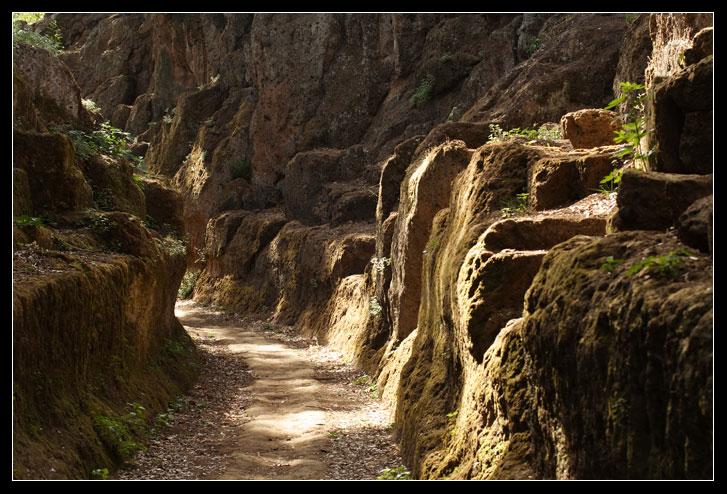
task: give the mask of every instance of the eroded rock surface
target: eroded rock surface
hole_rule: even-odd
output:
[[[174,194],[149,179],[143,202],[121,187],[109,217],[121,220],[100,239],[127,250],[123,235],[145,237],[133,254],[147,257],[162,240],[123,214],[150,214],[163,231],[188,234],[187,271],[190,297],[242,313],[271,310],[274,319],[338,348],[376,379],[383,398],[392,402],[403,456],[416,478],[494,479],[563,478],[709,478],[711,421],[711,154],[711,102],[699,97],[711,79],[710,18],[699,14],[608,15],[498,14],[113,14],[55,15],[70,49],[63,55],[84,95],[94,98],[106,119],[138,136],[134,152],[144,156],[149,169],[175,185]],[[628,159],[614,161],[613,114],[602,111],[625,79],[657,89],[649,105],[652,154],[648,172],[632,170]],[[14,172],[17,211],[37,208],[38,177],[25,165]],[[27,125],[25,132],[44,130],[43,112],[28,105],[33,88],[16,77],[15,104]],[[561,136],[500,138],[495,129],[535,129],[544,124],[565,132]],[[35,225],[16,231],[16,238],[55,246],[51,229]],[[99,184],[130,184],[128,172],[99,174]],[[66,184],[100,163],[79,167],[68,157]],[[624,168],[617,188],[601,181],[617,168]],[[683,47],[685,68],[669,53]],[[75,209],[90,197],[79,188]]]

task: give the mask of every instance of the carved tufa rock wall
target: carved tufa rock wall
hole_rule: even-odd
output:
[[[179,195],[161,180],[135,179],[132,163],[114,154],[82,152],[83,139],[98,129],[93,115],[82,105],[81,92],[66,65],[43,49],[21,44],[15,47],[14,70],[13,197],[13,476],[18,479],[64,479],[91,478],[94,470],[112,469],[139,448],[156,415],[168,409],[169,403],[191,385],[198,371],[196,348],[173,314],[177,291],[186,267],[181,219]],[[147,227],[153,223],[160,231]]]
[[[710,137],[710,101],[685,96],[711,79],[708,34],[709,17],[658,15],[445,14],[177,15],[118,14],[105,16],[57,15],[71,49],[65,56],[85,93],[99,99],[121,127],[138,132],[151,167],[170,178],[184,198],[184,222],[189,232],[188,269],[200,272],[192,297],[242,311],[264,310],[345,352],[377,379],[382,398],[391,401],[404,458],[417,478],[509,479],[544,478],[708,478],[711,474],[711,156],[695,154]],[[610,120],[602,112],[621,81],[644,82],[652,50],[666,56],[670,23],[697,27],[671,33],[686,40],[685,66],[670,60],[668,73],[648,80],[655,93],[649,110],[654,151],[648,175],[626,169],[615,199],[594,193],[613,169]],[[494,123],[504,130],[549,122],[556,128],[563,117],[573,140],[516,138],[490,143]],[[653,270],[663,257],[676,265],[671,277]],[[634,275],[626,271],[649,259],[648,266]],[[516,204],[517,195],[527,194],[527,204]],[[122,42],[133,25],[134,39]]]

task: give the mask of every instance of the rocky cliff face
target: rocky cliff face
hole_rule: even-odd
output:
[[[182,219],[188,236],[187,273],[197,281],[191,296],[241,312],[265,310],[347,353],[376,378],[384,400],[392,400],[403,453],[418,478],[702,478],[711,476],[711,153],[711,88],[711,16],[498,14],[335,14],[95,15],[53,15],[68,48],[61,58],[74,74],[84,96],[96,101],[104,118],[138,137],[136,149],[152,171],[170,180],[184,200]],[[635,171],[628,159],[614,162],[614,113],[603,111],[623,81],[647,83],[654,95],[647,101],[649,172]],[[597,192],[614,167],[623,168],[616,196]],[[669,54],[678,46],[685,48],[675,62]]]
[[[86,478],[130,457],[139,446],[155,415],[161,412],[194,381],[197,370],[196,349],[173,313],[178,286],[186,268],[181,217],[175,206],[181,206],[179,195],[162,181],[134,177],[134,160],[129,160],[120,144],[121,137],[98,125],[82,102],[80,90],[67,67],[48,51],[22,42],[14,47],[13,240],[13,465],[15,478],[55,479]]]

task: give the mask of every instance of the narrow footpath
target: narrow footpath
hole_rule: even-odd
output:
[[[177,317],[195,341],[202,355],[201,378],[188,395],[178,398],[168,414],[158,418],[159,427],[133,462],[112,477],[121,480],[164,479],[248,480],[372,480],[403,464],[392,436],[391,414],[380,401],[370,378],[343,361],[334,351],[299,336],[294,328],[275,325],[263,317],[244,317],[209,308],[187,301],[177,303]]]

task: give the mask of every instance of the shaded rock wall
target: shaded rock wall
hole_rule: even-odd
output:
[[[601,238],[577,237],[554,248],[543,261],[543,265],[525,299],[523,342],[533,369],[529,383],[534,393],[533,440],[539,474],[549,478],[678,478],[712,478],[712,352],[713,310],[711,257],[697,254],[679,259],[673,270],[651,265],[629,275],[629,270],[647,255],[668,258],[686,247],[670,234],[639,232],[625,232]],[[609,256],[619,261],[619,268],[608,271],[601,267]]]
[[[66,65],[45,50],[20,43],[15,48],[14,68],[13,195],[13,477],[20,479],[89,479],[94,470],[111,470],[140,447],[155,415],[167,410],[169,403],[192,383],[198,371],[196,349],[173,313],[177,291],[186,267],[181,218],[179,196],[164,182],[133,177],[138,170],[125,157],[90,147],[91,137],[98,129],[96,117],[84,107],[78,85]],[[147,227],[153,223],[159,231]]]
[[[62,56],[72,68],[85,96],[97,102],[114,125],[138,134],[140,142],[148,143],[147,162],[152,169],[174,178],[188,200],[187,220],[191,253],[202,247],[206,221],[229,208],[260,209],[282,204],[298,215],[302,187],[296,187],[301,168],[287,164],[296,154],[329,147],[349,155],[344,164],[349,174],[323,172],[322,193],[313,193],[323,210],[318,221],[374,220],[375,198],[361,191],[377,187],[382,164],[401,141],[429,132],[438,123],[457,120],[496,83],[521,88],[519,95],[551,93],[550,100],[526,105],[511,100],[505,110],[483,100],[474,122],[498,121],[505,125],[524,127],[557,119],[569,110],[606,103],[610,96],[614,62],[626,24],[620,16],[553,16],[538,14],[369,14],[220,14],[201,16],[182,14],[115,14],[104,17],[64,14],[55,16],[70,49]],[[544,67],[537,81],[569,81],[577,74],[590,76],[590,84],[571,83],[580,90],[566,93],[523,86],[532,76],[511,77],[534,66]],[[596,57],[574,41],[565,43],[583,28],[600,36],[598,44],[608,49]],[[306,169],[341,168],[320,155],[308,155]],[[249,168],[247,179],[237,179],[228,171],[237,165]],[[587,61],[594,74],[584,74],[574,68]],[[551,67],[575,67],[554,74]],[[593,80],[606,81],[602,87],[593,86]],[[535,109],[552,108],[546,116]]]
[[[124,127],[138,132],[151,168],[171,178],[185,200],[184,221],[189,233],[188,268],[200,272],[193,298],[241,311],[272,310],[277,318],[338,347],[376,377],[384,398],[395,403],[395,419],[404,457],[417,478],[482,478],[709,477],[710,440],[710,281],[711,250],[710,156],[695,153],[709,138],[710,102],[685,96],[711,78],[708,35],[691,28],[677,35],[687,40],[684,72],[674,78],[678,60],[657,79],[645,77],[653,49],[667,58],[669,22],[706,27],[706,20],[653,15],[450,14],[150,15],[57,16],[74,48],[66,56],[85,93],[96,96]],[[549,122],[555,127],[567,113],[605,107],[622,81],[647,82],[657,90],[649,109],[653,155],[649,174],[625,170],[616,199],[593,195],[612,168],[614,147],[606,141],[516,138],[489,144],[493,123],[507,129]],[[677,237],[702,250],[676,260],[681,269],[673,280],[625,274],[644,256],[666,257],[682,248]],[[139,34],[127,47],[115,47],[131,24]],[[90,75],[91,52],[112,69]],[[674,312],[648,295],[647,286],[663,293]],[[503,210],[520,211],[522,205],[530,216],[503,218]],[[681,297],[689,286],[702,304]],[[659,230],[660,234],[623,232],[633,228]],[[518,194],[527,194],[527,203],[513,206]]]

